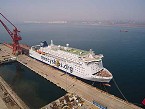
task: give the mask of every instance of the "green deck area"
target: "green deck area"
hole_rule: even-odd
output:
[[[63,48],[61,48],[61,50],[74,54],[81,56],[91,53],[89,51],[81,50],[82,49],[70,48],[70,47],[66,50]]]
[[[83,56],[90,53],[90,51],[87,51],[75,48],[69,47],[66,49],[65,50],[65,46],[62,46],[58,47],[58,45],[53,45],[51,49],[55,51],[59,49],[63,51],[68,52],[72,54],[75,54],[79,56]],[[33,46],[32,48],[33,50],[37,50],[41,48],[40,47],[38,44],[37,46]]]

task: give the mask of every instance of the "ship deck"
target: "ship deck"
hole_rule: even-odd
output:
[[[89,54],[89,51],[87,51],[79,49],[69,47],[66,51],[63,46],[60,50],[62,50],[66,52],[67,52],[81,56]]]
[[[94,75],[104,77],[112,77],[112,75],[108,70],[104,68],[105,69],[103,69],[100,71],[92,75]]]

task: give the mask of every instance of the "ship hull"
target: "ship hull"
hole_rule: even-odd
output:
[[[87,77],[89,78],[82,78],[90,81],[105,83],[109,83],[110,82],[112,78],[105,78],[101,77],[95,78]]]

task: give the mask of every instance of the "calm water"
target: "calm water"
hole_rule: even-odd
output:
[[[95,52],[99,54],[100,53],[104,55],[103,63],[106,68],[112,73],[119,87],[122,91],[128,101],[135,103],[141,104],[141,102],[145,97],[145,72],[144,68],[145,64],[145,28],[125,27],[119,27],[99,26],[77,25],[66,25],[46,24],[22,24],[18,26],[21,31],[21,35],[24,39],[20,43],[25,43],[29,45],[33,45],[38,44],[42,41],[46,40],[46,41],[50,42],[51,38],[56,44],[64,45],[68,43],[70,44],[70,46],[82,49],[89,50],[90,48],[94,50]],[[7,41],[5,42],[9,42],[11,41],[9,36],[8,35],[2,27],[0,27],[0,41],[2,42]],[[122,98],[122,97],[112,81],[110,83],[112,86],[108,88],[107,89],[108,92]],[[105,90],[101,85],[98,84],[95,86]],[[123,29],[124,30],[128,29],[128,32],[121,32],[119,31]],[[42,84],[38,82],[37,82],[36,84]],[[27,91],[27,88],[23,89]],[[27,72],[26,76],[29,75]]]
[[[0,76],[2,76],[12,88],[25,103],[32,109],[37,109],[57,99],[65,94],[66,92],[52,83],[51,83],[35,73],[26,67],[17,62],[13,63],[1,66],[0,69]]]

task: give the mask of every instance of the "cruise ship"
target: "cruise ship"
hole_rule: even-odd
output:
[[[100,82],[109,83],[110,81],[113,77],[111,73],[105,68],[103,67],[102,60],[103,56],[102,54],[96,55],[91,49],[88,51],[83,50],[74,48],[69,46],[69,44],[66,44],[66,46],[57,45],[53,44],[53,42],[51,39],[51,43],[48,45],[46,41],[41,42],[39,45],[32,46],[30,50],[29,51],[29,56],[31,57],[47,64],[63,71],[70,74],[83,79],[91,81]]]

